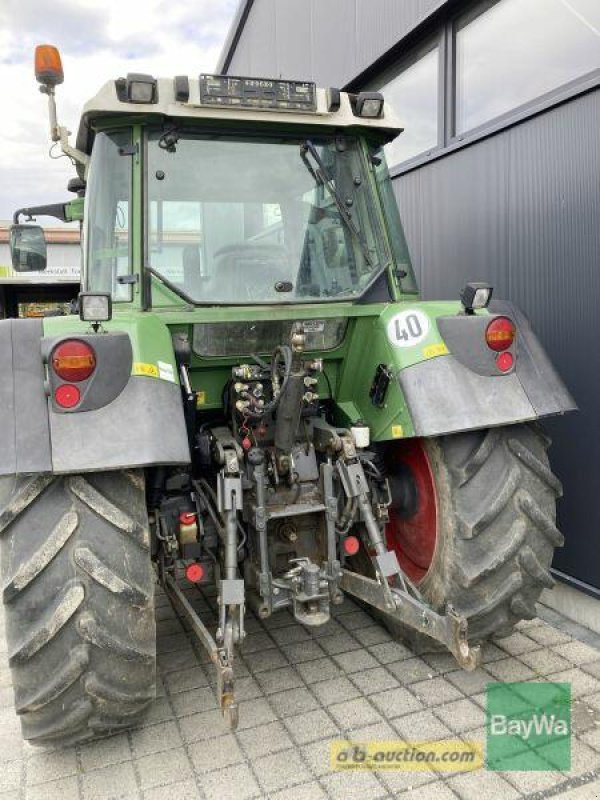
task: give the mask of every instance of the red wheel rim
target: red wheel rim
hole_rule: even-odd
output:
[[[389,510],[390,521],[386,527],[386,536],[388,548],[394,551],[404,572],[415,583],[420,583],[428,572],[434,555],[437,537],[437,505],[435,484],[429,459],[421,439],[412,439],[397,445],[391,451],[386,459],[392,494],[392,504]],[[394,487],[395,479],[400,473],[402,481],[409,481],[412,500],[408,509],[394,490],[400,488],[398,483]]]

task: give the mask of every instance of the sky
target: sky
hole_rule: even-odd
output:
[[[73,145],[83,104],[107,81],[134,72],[150,73],[157,77],[168,77],[180,74],[196,75],[214,70],[238,4],[237,0],[77,0],[0,0],[0,98],[2,113],[0,132],[0,220],[10,220],[15,208],[73,199],[65,187],[76,171],[67,158],[51,159],[48,154],[50,146],[47,100],[39,91],[33,72],[34,49],[37,44],[53,44],[60,49],[65,79],[57,89],[58,121],[72,132]],[[39,218],[43,224],[53,224],[50,218]]]

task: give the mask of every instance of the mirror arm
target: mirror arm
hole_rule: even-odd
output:
[[[13,215],[13,223],[18,225],[20,215],[26,216],[26,221],[32,221],[35,216],[49,216],[54,217],[64,222],[71,221],[67,216],[65,203],[53,204],[22,208],[15,211]]]

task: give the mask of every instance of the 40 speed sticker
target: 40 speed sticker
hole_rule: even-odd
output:
[[[430,329],[430,322],[428,317],[422,312],[416,309],[410,309],[394,315],[387,324],[387,336],[392,345],[399,347],[410,347],[420,344],[427,336]]]

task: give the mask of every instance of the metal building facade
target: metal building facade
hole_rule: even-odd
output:
[[[560,523],[568,544],[556,555],[554,566],[566,580],[600,597],[600,357],[598,353],[600,285],[600,47],[597,72],[566,90],[478,135],[394,171],[394,185],[422,295],[427,299],[456,297],[467,280],[487,280],[495,287],[496,296],[513,300],[525,311],[580,408],[580,412],[548,423],[554,443],[551,453],[553,466],[564,484],[564,497],[559,504]],[[373,78],[437,31],[454,12],[477,4],[425,0],[313,0],[302,4],[289,0],[247,0],[242,3],[217,69],[223,73],[314,80],[318,85],[358,89],[372,86]],[[402,120],[402,108],[395,109]]]
[[[221,57],[219,71],[230,74],[276,76],[292,79],[313,80],[319,85],[344,86],[366,69],[378,58],[429,17],[432,12],[446,4],[441,0],[319,0],[310,0],[300,3],[295,0],[243,0]]]

